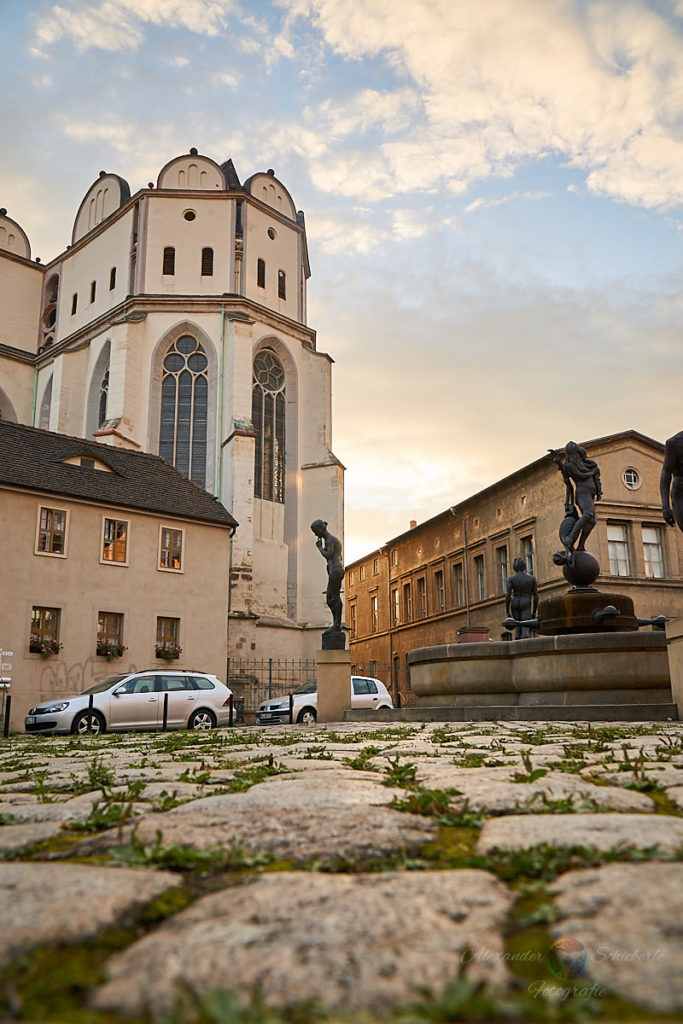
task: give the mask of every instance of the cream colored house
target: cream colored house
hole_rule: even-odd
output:
[[[0,558],[5,583],[0,594],[0,649],[9,652],[12,702],[12,726],[21,729],[26,710],[40,699],[77,692],[106,675],[164,664],[166,655],[174,666],[199,669],[226,679],[228,586],[231,538],[237,523],[221,504],[158,457],[6,422],[0,422]]]
[[[101,172],[78,208],[69,247],[43,267],[31,260],[29,241],[20,227],[3,212],[0,218],[0,417],[97,442],[105,446],[159,454],[197,484],[217,496],[240,524],[234,541],[230,596],[230,652],[238,656],[310,657],[320,644],[320,629],[328,622],[320,560],[309,527],[314,518],[324,518],[338,536],[343,531],[343,469],[331,450],[331,358],[317,349],[315,332],[307,325],[306,286],[310,275],[304,218],[273,171],[256,173],[241,183],[230,160],[221,165],[193,150],[163,166],[157,181],[131,195],[128,184],[116,174]]]

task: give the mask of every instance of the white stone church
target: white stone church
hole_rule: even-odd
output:
[[[218,497],[239,523],[233,542],[230,575],[228,650],[235,657],[311,658],[330,619],[324,600],[325,569],[309,525],[322,517],[339,537],[343,530],[343,468],[331,451],[331,357],[317,349],[315,332],[307,325],[306,286],[310,274],[304,217],[272,170],[255,173],[241,184],[231,160],[221,165],[193,150],[166,163],[156,181],[132,195],[125,179],[103,171],[84,197],[75,217],[70,246],[44,266],[32,260],[28,235],[0,209],[0,418],[119,447],[160,454],[191,480]]]

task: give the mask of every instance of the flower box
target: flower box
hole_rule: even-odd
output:
[[[51,655],[59,653],[63,646],[59,641],[50,639],[44,640],[38,636],[31,636],[29,643],[29,653],[39,653],[43,658],[49,658]]]
[[[96,652],[97,656],[107,657],[109,660],[120,657],[125,653],[127,647],[121,643],[105,639],[97,639]]]
[[[169,661],[178,659],[183,650],[180,646],[171,644],[156,644],[156,657]]]

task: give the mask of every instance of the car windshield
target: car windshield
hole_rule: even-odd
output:
[[[129,673],[110,676],[94,684],[80,693],[85,694],[93,694],[103,692],[121,680],[127,677]]]
[[[317,681],[313,680],[306,683],[294,691],[295,694],[306,694],[313,693],[317,691]]]

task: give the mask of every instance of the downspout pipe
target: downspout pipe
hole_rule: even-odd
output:
[[[38,369],[37,365],[34,365],[34,372],[33,387],[32,400],[31,421],[31,425],[35,426],[37,397],[38,375]]]
[[[222,420],[223,398],[224,349],[225,335],[225,303],[222,303],[220,313],[220,335],[217,398],[217,419],[216,442],[216,476],[215,493],[220,501],[221,496],[222,476]]]

